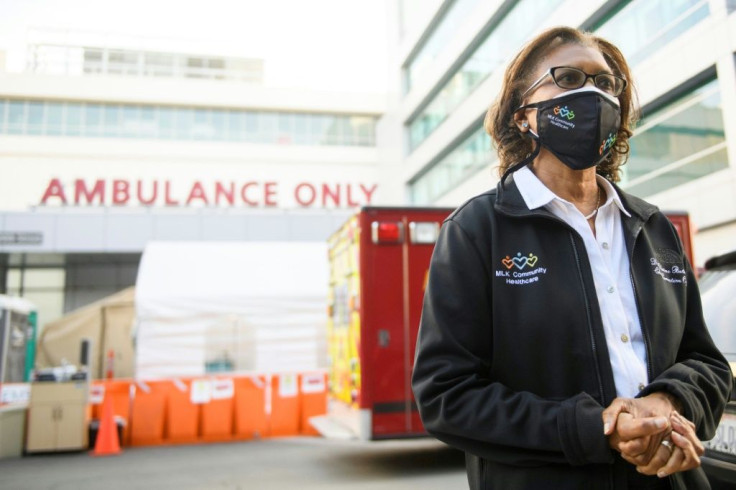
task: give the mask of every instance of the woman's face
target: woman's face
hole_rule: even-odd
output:
[[[548,71],[551,67],[565,66],[577,68],[589,74],[597,74],[603,72],[612,73],[601,52],[596,47],[587,47],[576,44],[567,44],[559,47],[550,52],[546,57],[541,60],[535,74],[531,77],[532,83]],[[547,76],[543,81],[527,94],[522,102],[523,105],[550,99],[568,90],[556,86],[551,76]],[[536,109],[527,109],[515,113],[515,121],[521,132],[530,129],[537,133],[536,122]],[[593,78],[586,79],[586,85],[594,86]],[[525,120],[529,125],[528,129],[521,126]]]

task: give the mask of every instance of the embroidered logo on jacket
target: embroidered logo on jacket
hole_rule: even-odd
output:
[[[670,249],[658,248],[655,252],[655,257],[650,258],[650,262],[653,272],[661,277],[667,283],[687,285],[687,276],[683,266],[681,256],[676,252]]]
[[[496,277],[505,278],[506,284],[519,285],[523,285],[538,282],[540,275],[546,274],[547,269],[543,267],[535,267],[540,259],[534,254],[522,255],[520,251],[513,257],[508,255],[500,261],[503,269],[495,271]]]

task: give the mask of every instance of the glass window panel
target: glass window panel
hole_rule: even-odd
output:
[[[142,106],[140,109],[138,135],[142,138],[156,138],[158,135],[158,126],[157,113],[158,111],[156,106]]]
[[[175,133],[176,109],[169,107],[158,107],[158,134],[161,139],[171,139],[174,137]]]
[[[64,269],[58,268],[52,269],[25,269],[24,284],[24,288],[33,289],[64,288],[65,274]]]
[[[60,135],[63,133],[64,115],[64,103],[59,103],[51,102],[46,104],[46,134],[51,135]]]
[[[609,40],[619,47],[631,66],[635,65],[661,48],[691,27],[707,17],[709,13],[708,0],[635,0],[606,21],[596,30],[597,34]]]
[[[130,138],[185,139],[245,141],[272,144],[296,143],[303,145],[351,145],[374,146],[376,118],[365,116],[333,115],[300,113],[257,112],[200,108],[180,108],[160,106],[79,103],[75,102],[33,101],[0,99],[0,132],[96,137],[100,136]]]
[[[213,139],[214,131],[210,121],[210,109],[193,109],[192,139],[204,140]]]
[[[722,104],[716,79],[674,101],[644,118],[637,131],[630,141],[630,153],[629,162],[624,168],[622,186],[634,194],[645,196],[686,182],[723,168],[727,161],[724,151],[725,135]]]
[[[69,135],[80,135],[82,132],[82,128],[83,120],[82,122],[83,109],[81,104],[69,102],[71,103],[66,103],[66,116],[64,134]]]
[[[124,105],[121,110],[121,125],[122,135],[126,137],[138,137],[140,133],[140,107],[136,105]]]
[[[24,297],[36,306],[38,322],[40,325],[44,325],[59,318],[63,315],[64,297],[64,290],[62,288],[57,290],[24,290]]]
[[[339,116],[339,137],[338,144],[345,145],[355,145],[354,141],[352,127],[350,123],[350,118],[346,116]]]
[[[148,52],[144,54],[144,72],[146,75],[157,76],[174,76],[174,57],[172,54]]]
[[[83,69],[84,73],[102,73],[103,69],[103,50],[94,48],[84,48],[83,63]]]
[[[277,121],[275,113],[267,112],[261,112],[259,115],[259,142],[266,143],[277,143],[276,132]]]
[[[29,101],[27,109],[27,117],[26,134],[32,134],[36,135],[43,134],[44,130],[44,102]]]
[[[420,145],[467,97],[471,92],[510,56],[513,52],[554,9],[560,4],[563,0],[520,0],[512,9],[439,91],[435,97],[409,126],[410,152]]]
[[[9,289],[13,289],[17,290],[20,289],[21,283],[21,270],[16,268],[8,269],[6,279],[6,287]]]
[[[405,88],[407,92],[411,89],[415,81],[421,79],[444,49],[453,36],[457,34],[458,25],[466,18],[479,2],[479,0],[455,0],[417,53],[410,62],[405,73]]]
[[[100,136],[102,133],[102,115],[103,107],[99,104],[86,104],[84,111],[84,131],[86,136]]]
[[[250,112],[243,112],[245,125],[245,140],[249,142],[260,142],[262,141],[260,133],[260,116],[258,113]]]
[[[242,111],[228,111],[228,139],[232,141],[241,141],[246,139],[245,130],[246,132],[246,114]]]
[[[176,110],[176,139],[182,139],[184,140],[192,138],[192,133],[194,122],[194,110],[187,108],[181,108]]]
[[[632,186],[627,187],[627,191],[634,195],[647,196],[671,189],[720,170],[728,168],[728,158],[726,149],[724,148],[710,154],[667,172],[661,174],[653,178]]]
[[[409,185],[409,189],[412,203],[419,205],[431,204],[454,187],[482,169],[487,167],[492,157],[491,141],[484,129],[480,128],[462,142],[446,156],[437,162],[425,173]]]
[[[129,75],[138,73],[138,58],[140,53],[136,52],[120,50],[110,50],[108,53],[108,61],[107,72],[111,74],[120,74]]]
[[[213,132],[213,139],[218,140],[222,140],[226,139],[227,133],[227,121],[226,112],[223,110],[211,110],[211,124]]]
[[[114,104],[108,104],[103,106],[103,131],[105,136],[112,137],[120,136],[122,127],[121,122],[121,106]]]
[[[278,144],[291,144],[293,141],[293,115],[286,113],[276,113],[277,129],[276,140]]]
[[[25,130],[25,115],[26,105],[25,101],[14,100],[10,100],[8,104],[7,125],[7,132],[11,134],[22,134]]]
[[[6,117],[7,99],[0,99],[0,133],[2,133],[6,132]]]
[[[294,114],[294,128],[293,132],[294,136],[294,143],[302,145],[309,144],[309,124],[308,115],[304,114]]]
[[[337,143],[338,133],[338,126],[337,117],[330,115],[325,115],[322,119],[322,144],[333,145]]]

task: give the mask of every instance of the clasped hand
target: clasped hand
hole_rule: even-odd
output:
[[[662,393],[654,393],[645,397],[634,399],[617,397],[603,413],[604,433],[608,438],[610,447],[621,453],[623,459],[636,466],[639,472],[648,475],[656,475],[662,478],[677,472],[686,471],[700,466],[700,457],[704,452],[704,447],[695,433],[695,425],[678,413],[673,397]]]

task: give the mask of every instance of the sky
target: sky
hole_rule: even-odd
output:
[[[9,71],[21,71],[25,62],[25,48],[29,28],[48,28],[106,32],[149,38],[181,40],[188,44],[198,44],[212,53],[265,59],[265,84],[271,86],[358,92],[385,92],[387,88],[388,59],[387,8],[396,3],[390,0],[131,0],[120,1],[99,0],[0,0],[0,50],[6,51],[6,65]]]

